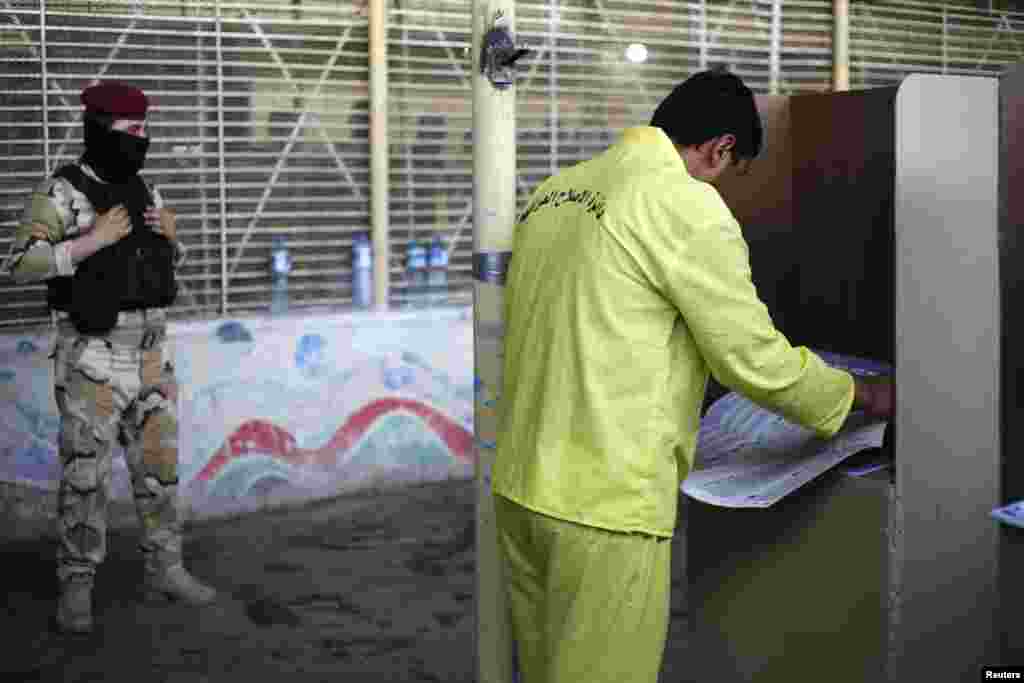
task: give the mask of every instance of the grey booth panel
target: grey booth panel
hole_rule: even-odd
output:
[[[896,499],[902,521],[895,547],[894,634],[889,673],[891,680],[965,681],[977,676],[980,668],[998,658],[996,624],[998,531],[989,514],[997,504],[1000,458],[998,214],[999,82],[993,78],[923,75],[908,76],[899,88],[896,104],[895,262],[895,369],[898,403],[895,421]]]
[[[694,667],[718,683],[787,683],[816,680],[849,683],[884,680],[888,632],[889,501],[892,488],[887,474],[854,479],[832,471],[768,510],[727,510],[688,500],[688,573],[694,629],[692,653],[701,660]]]

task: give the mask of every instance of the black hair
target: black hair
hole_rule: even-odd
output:
[[[758,156],[763,146],[763,126],[752,92],[739,77],[721,67],[697,73],[675,87],[671,93],[659,104],[652,117],[651,126],[661,128],[674,143],[686,146],[698,145],[727,133],[735,136],[734,159],[750,160]]]

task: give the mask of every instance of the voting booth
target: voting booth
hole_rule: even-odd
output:
[[[1018,69],[998,78],[911,74],[898,87],[851,92],[758,98],[768,129],[766,150],[748,175],[724,182],[721,192],[744,227],[756,286],[777,324],[794,345],[890,364],[897,387],[897,410],[881,450],[893,460],[892,467],[858,478],[833,469],[767,509],[733,509],[686,501],[687,563],[695,671],[713,673],[716,683],[806,681],[977,681],[983,666],[1024,662],[1012,624],[1008,596],[1020,595],[1007,571],[1021,571],[1020,539],[991,518],[992,509],[1022,494],[1022,467],[1013,462],[1024,424],[1016,414],[1018,367],[1014,330],[1024,322],[1016,294],[1017,269],[1024,269],[1016,230],[1024,212],[1024,118],[1024,73]]]

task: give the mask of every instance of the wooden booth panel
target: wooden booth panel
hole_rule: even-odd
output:
[[[794,343],[886,362],[893,361],[894,211],[894,125],[895,87],[858,92],[794,96],[790,102],[793,134],[794,258],[801,264],[796,275],[797,300],[788,302],[800,314],[786,317],[794,321],[789,330]]]
[[[717,188],[742,227],[744,236],[750,248],[750,258],[754,284],[778,328],[788,335],[789,325],[786,319],[786,302],[792,300],[796,294],[791,243],[793,239],[792,148],[789,96],[760,95],[755,98],[765,126],[765,145],[760,156],[751,164],[746,176],[730,171],[720,179]]]

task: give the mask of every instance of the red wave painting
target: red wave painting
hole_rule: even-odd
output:
[[[297,448],[294,436],[286,430],[264,420],[251,420],[244,423],[232,433],[196,477],[197,482],[209,482],[231,461],[255,452],[295,465],[314,465],[329,466],[337,461],[338,453],[347,451],[354,446],[378,419],[392,412],[400,411],[417,415],[442,440],[453,455],[465,462],[475,462],[474,435],[430,406],[415,400],[389,398],[373,401],[352,414],[323,447],[312,449]]]

